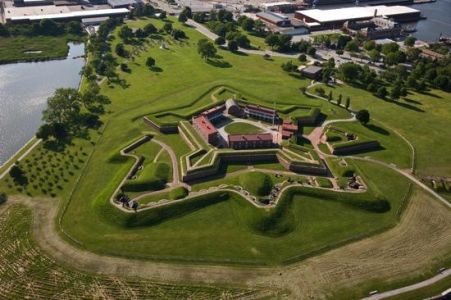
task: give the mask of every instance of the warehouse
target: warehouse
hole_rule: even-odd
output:
[[[375,17],[383,17],[392,19],[396,22],[414,22],[419,20],[421,16],[421,11],[405,6],[390,6],[380,5],[378,6],[356,7],[333,9],[315,9],[296,11],[295,18],[304,22],[307,27],[311,27],[317,29],[338,29],[342,27],[346,21],[358,21],[369,20]]]
[[[256,14],[257,18],[258,18],[264,22],[280,27],[286,27],[291,26],[291,23],[288,17],[281,14],[276,13],[272,12],[262,12]]]

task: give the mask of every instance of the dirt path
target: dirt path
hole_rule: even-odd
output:
[[[5,206],[0,207],[0,212],[13,203],[24,203],[34,210],[33,232],[37,241],[43,249],[60,262],[84,271],[120,276],[126,275],[165,281],[181,281],[228,284],[244,284],[251,287],[271,287],[275,289],[286,289],[292,292],[293,298],[306,298],[313,295],[320,298],[326,296],[326,291],[342,288],[350,288],[368,281],[377,279],[407,277],[421,274],[420,269],[428,268],[434,259],[448,255],[451,247],[451,224],[450,211],[422,191],[416,191],[399,226],[380,234],[342,247],[286,267],[262,268],[239,268],[223,266],[159,263],[98,255],[75,247],[62,240],[53,222],[57,213],[57,206],[54,199],[32,199],[24,197],[12,197]]]

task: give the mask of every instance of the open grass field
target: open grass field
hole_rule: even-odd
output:
[[[332,127],[340,129],[346,132],[355,134],[359,139],[368,141],[369,140],[375,140],[379,142],[381,146],[380,150],[366,152],[357,154],[359,156],[366,156],[383,161],[395,164],[401,168],[406,169],[411,168],[412,152],[408,144],[397,134],[385,128],[381,125],[374,121],[364,126],[358,122],[345,122],[332,124]]]
[[[411,92],[405,98],[395,102],[391,101],[385,101],[374,96],[366,91],[346,85],[342,85],[334,88],[324,86],[327,95],[331,89],[335,97],[339,94],[351,97],[351,106],[353,110],[368,109],[373,119],[380,121],[382,126],[392,130],[395,129],[410,141],[414,146],[416,153],[416,172],[420,175],[451,176],[451,156],[449,150],[451,146],[451,139],[447,138],[451,135],[451,128],[448,123],[451,118],[451,94],[437,90],[432,90],[424,94]]]
[[[44,60],[64,58],[66,57],[69,49],[67,43],[69,39],[67,36],[59,36],[55,37],[49,36],[39,36],[31,37],[20,36],[16,37],[0,37],[0,64],[2,64],[20,61],[25,61]]]
[[[232,297],[251,295],[253,291],[248,289],[195,285],[175,285],[167,283],[162,283],[136,278],[132,278],[95,275],[78,271],[69,267],[61,265],[55,261],[39,248],[31,235],[32,217],[31,210],[21,205],[15,205],[0,214],[0,238],[2,245],[0,252],[0,299],[23,299],[27,298],[40,299],[139,299],[147,298],[172,299],[208,299],[219,298],[225,295]]]
[[[256,134],[261,133],[264,131],[262,129],[254,125],[242,122],[233,122],[225,127],[225,131],[229,134]]]

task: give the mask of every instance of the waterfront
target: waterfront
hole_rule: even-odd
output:
[[[52,95],[55,89],[61,87],[72,87],[77,88],[80,81],[80,77],[79,73],[84,64],[84,58],[79,57],[84,54],[84,44],[70,44],[70,50],[67,58],[63,60],[57,60],[41,62],[21,63],[0,65],[0,165],[4,163],[7,159],[23,146],[35,133],[41,122],[41,112],[45,109],[47,98]]]
[[[438,0],[434,2],[423,4],[410,5],[410,7],[420,10],[423,16],[428,19],[419,21],[416,27],[417,31],[413,35],[419,39],[430,42],[435,42],[438,40],[440,33],[446,36],[451,37],[451,0]]]

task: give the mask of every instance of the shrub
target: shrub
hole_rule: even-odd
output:
[[[269,194],[272,188],[272,182],[269,176],[263,173],[259,172],[249,172],[243,174],[239,176],[239,182],[242,187],[254,195],[259,196],[264,196]]]
[[[7,197],[6,193],[0,193],[0,204],[1,204],[7,201]]]

